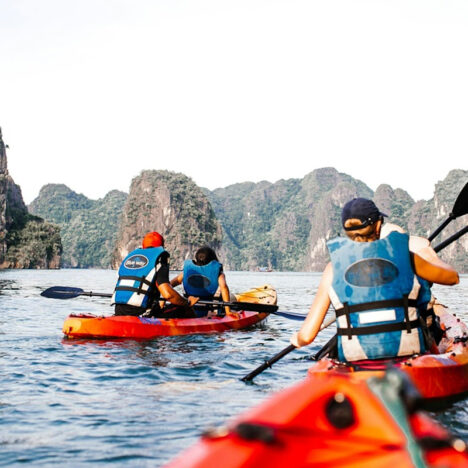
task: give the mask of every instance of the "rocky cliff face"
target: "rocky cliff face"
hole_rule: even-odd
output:
[[[372,191],[361,182],[332,168],[324,168],[312,172],[302,179],[281,180],[274,184],[267,182],[238,184],[210,192],[206,191],[226,234],[223,241],[223,251],[227,265],[232,269],[248,269],[253,270],[263,266],[271,266],[275,269],[304,271],[320,269],[328,257],[325,240],[339,233],[341,206],[348,200],[356,196],[372,197]]]
[[[406,215],[408,231],[422,236],[427,237],[448,217],[452,210],[456,199],[463,187],[468,181],[468,170],[452,170],[444,179],[436,184],[433,198],[427,201],[419,201],[407,210]],[[468,233],[440,252],[440,257],[444,260],[452,265],[462,272],[468,272]],[[432,241],[432,245],[435,246],[468,225],[468,215],[464,215],[453,221]]]
[[[221,244],[222,232],[209,201],[198,186],[190,179],[184,175],[165,171],[143,171],[140,175],[132,180],[130,191],[123,211],[121,223],[113,256],[113,266],[117,267],[125,256],[132,250],[141,246],[141,240],[147,232],[156,231],[161,233],[165,239],[165,246],[171,255],[171,269],[181,269],[184,259],[191,258],[196,250],[202,245],[206,244],[218,250]]]
[[[286,271],[320,271],[329,260],[326,240],[343,234],[341,227],[341,208],[349,199],[359,196],[372,198],[392,223],[398,224],[413,234],[427,236],[448,216],[459,193],[468,179],[468,171],[454,170],[436,185],[433,199],[416,202],[403,190],[383,184],[374,192],[362,182],[331,168],[321,168],[300,179],[281,180],[277,182],[241,183],[211,191],[199,188],[186,176],[165,171],[145,171],[133,180],[128,200],[122,192],[111,192],[103,200],[95,202],[60,185],[45,186],[30,207],[31,211],[61,225],[65,248],[64,263],[72,266],[97,267],[117,266],[129,251],[139,246],[142,238],[146,232],[155,230],[164,233],[174,268],[180,268],[184,260],[192,255],[196,248],[205,243],[214,246],[228,270],[255,270],[264,266]],[[468,272],[468,234],[441,252],[442,258],[464,272]],[[450,224],[432,244],[437,244],[466,225],[468,216],[465,215]]]
[[[60,235],[58,226],[53,225],[36,216],[29,215],[23,200],[20,187],[16,185],[8,172],[7,163],[6,146],[3,141],[0,128],[0,268],[58,268],[60,263],[60,257],[62,250]]]
[[[225,231],[222,250],[228,267],[232,269],[255,269],[262,266],[271,266],[277,270],[321,271],[329,259],[326,241],[343,233],[341,226],[341,208],[348,200],[359,196],[373,199],[382,212],[388,215],[388,220],[403,227],[410,233],[427,237],[449,214],[457,197],[468,178],[468,171],[458,170],[451,171],[444,180],[437,184],[433,200],[415,202],[404,190],[394,189],[388,185],[381,185],[374,192],[363,183],[332,168],[324,168],[313,171],[302,179],[282,180],[274,184],[266,182],[237,184],[211,192],[205,190]],[[468,271],[468,234],[441,252],[441,257],[463,272]],[[433,246],[467,225],[466,215],[450,224],[437,239],[433,240]]]
[[[81,194],[76,193],[63,184],[48,184],[42,188],[38,196],[29,206],[30,212],[43,217],[59,225],[61,229],[64,252],[62,259],[62,265],[66,267],[90,268],[94,267],[107,268],[111,267],[111,255],[113,251],[124,204],[127,198],[127,194],[116,190],[109,192],[103,199],[92,200]]]

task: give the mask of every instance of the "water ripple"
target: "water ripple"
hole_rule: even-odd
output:
[[[0,466],[30,465],[50,467],[59,463],[78,467],[88,465],[137,466],[160,466],[197,439],[200,433],[208,427],[217,426],[264,399],[270,394],[304,377],[310,364],[309,357],[334,334],[333,327],[321,333],[315,343],[307,349],[294,351],[247,386],[239,379],[288,345],[289,335],[299,327],[298,322],[271,315],[267,324],[247,331],[231,332],[217,335],[169,337],[151,341],[111,340],[67,340],[60,334],[63,321],[69,313],[111,314],[112,310],[105,299],[81,297],[71,300],[56,301],[40,297],[38,293],[52,285],[69,285],[102,292],[112,291],[116,273],[112,271],[79,270],[41,271],[0,271],[0,298],[2,306],[0,353]],[[269,282],[277,287],[280,309],[305,313],[317,288],[320,275],[307,273],[226,273],[233,291],[240,291]],[[460,285],[453,288],[434,287],[439,299],[467,320],[468,278],[464,275]],[[468,410],[463,402],[435,416],[463,438],[468,438]]]

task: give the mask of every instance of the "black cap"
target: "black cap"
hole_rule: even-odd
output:
[[[345,204],[342,211],[342,224],[345,230],[348,231],[358,230],[374,223],[378,220],[387,215],[379,211],[373,201],[363,198],[354,198]],[[344,227],[345,221],[349,219],[358,219],[362,221],[362,225],[346,228]]]

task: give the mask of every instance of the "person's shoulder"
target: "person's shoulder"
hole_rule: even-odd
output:
[[[169,259],[170,255],[169,252],[165,251],[163,251],[158,258],[158,262],[162,264],[162,265],[166,265],[169,263]]]

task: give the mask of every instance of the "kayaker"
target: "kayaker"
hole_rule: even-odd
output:
[[[122,262],[118,271],[119,276],[112,299],[112,305],[115,305],[115,315],[128,315],[137,316],[144,315],[152,317],[195,317],[192,306],[198,301],[198,297],[190,296],[186,298],[180,295],[171,285],[169,278],[169,254],[164,248],[164,237],[157,232],[150,232],[143,237],[142,248],[136,249],[128,254]],[[171,305],[162,309],[159,303],[161,297]]]
[[[429,282],[448,285],[459,283],[458,273],[451,267],[440,260],[436,263],[430,262],[409,250],[409,235],[395,231],[389,233],[387,237],[381,239],[381,230],[385,214],[381,213],[372,201],[364,198],[355,198],[345,205],[342,212],[342,224],[348,238],[339,237],[331,240],[327,243],[331,258],[323,273],[317,293],[301,329],[291,337],[291,344],[297,347],[308,345],[315,339],[329,306],[333,304],[337,317],[337,358],[344,362],[412,355],[426,351],[417,306],[417,299],[420,287],[416,275]]]
[[[184,263],[183,271],[177,276],[171,280],[171,285],[175,287],[182,284],[187,295],[196,296],[203,300],[213,300],[216,294],[220,294],[223,301],[230,302],[230,293],[223,270],[223,266],[219,261],[215,252],[210,246],[203,246],[196,251],[194,260],[186,260]],[[227,314],[231,314],[230,307],[223,308]]]

